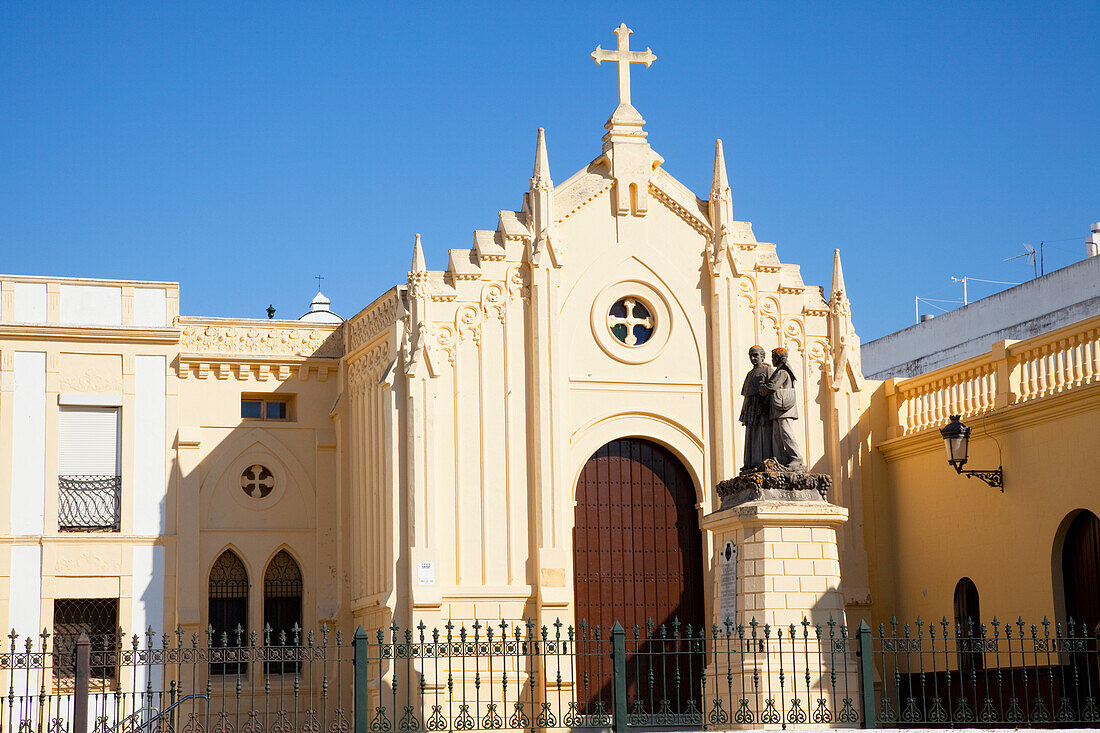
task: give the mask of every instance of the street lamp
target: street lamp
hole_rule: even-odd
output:
[[[968,448],[971,428],[960,421],[959,415],[951,415],[949,423],[940,430],[944,442],[949,464],[960,474],[981,479],[991,487],[1000,488],[1003,494],[1003,472],[1001,466],[994,470],[964,470],[963,466],[968,462]]]

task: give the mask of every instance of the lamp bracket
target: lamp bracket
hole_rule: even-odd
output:
[[[981,480],[991,487],[1000,489],[1002,493],[1004,492],[1003,477],[1003,472],[1001,466],[994,470],[962,470],[961,467],[956,467],[957,472],[968,477],[973,477]]]

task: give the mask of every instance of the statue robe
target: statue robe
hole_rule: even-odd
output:
[[[769,398],[762,393],[762,386],[773,370],[766,364],[761,364],[746,375],[741,393],[744,399],[739,419],[745,426],[745,437],[742,470],[762,467],[765,459],[772,457],[772,433],[769,415]]]
[[[762,385],[761,393],[768,396],[770,422],[771,426],[771,449],[773,457],[782,465],[792,468],[804,468],[805,464],[798,445],[794,427],[794,420],[798,419],[797,394],[795,387],[795,375],[786,363],[782,363]]]

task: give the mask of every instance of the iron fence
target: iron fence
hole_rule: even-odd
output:
[[[906,727],[1003,726],[1020,727],[1096,727],[1100,720],[1100,626],[1093,632],[1071,620],[1065,625],[1044,619],[1038,624],[1029,624],[1019,617],[1015,622],[951,623],[945,617],[939,621],[899,625],[896,619],[878,626],[876,635],[868,628],[861,628],[873,650],[873,669],[875,677],[875,713],[880,724]]]
[[[750,725],[858,723],[854,643],[841,625],[773,627],[755,624],[700,629],[680,624],[604,628],[503,620],[489,624],[447,625],[439,629],[390,627],[349,635],[326,628],[303,635],[297,628],[288,633],[186,633],[86,636],[59,647],[46,631],[35,639],[20,639],[12,632],[9,653],[1,655],[0,733],[133,733],[138,730],[171,733],[376,733],[419,731],[477,731],[670,726],[708,729]]]
[[[92,475],[88,476],[69,476],[58,476],[58,531],[119,531],[121,516],[121,477]]]
[[[862,625],[854,635],[843,624],[731,625],[701,629],[677,623],[607,628],[506,620],[433,629],[388,627],[348,634],[325,627],[315,631],[203,633],[81,635],[75,645],[44,632],[32,640],[11,634],[8,651],[0,657],[0,733],[405,733],[419,731],[477,731],[632,728],[720,729],[774,727],[997,727],[1096,727],[1100,722],[1100,637],[1075,624],[950,624],[946,619],[933,623]]]

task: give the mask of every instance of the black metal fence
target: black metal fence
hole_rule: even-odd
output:
[[[121,476],[58,476],[58,531],[119,531],[121,516]]]
[[[975,726],[1048,727],[1096,727],[1100,722],[1100,627],[1094,632],[1071,620],[1065,625],[1043,619],[1039,625],[1028,624],[1021,618],[1014,622],[952,623],[945,618],[937,622],[900,623],[879,624],[876,635],[865,629],[873,649],[873,667],[875,674],[875,713],[879,724],[906,727],[971,727]]]
[[[623,629],[512,621],[404,629],[395,626],[349,635],[325,627],[315,632],[214,634],[108,635],[60,645],[46,632],[31,640],[10,635],[10,649],[0,659],[0,733],[352,733],[577,729],[820,727],[991,727],[1096,726],[1100,721],[1100,638],[1079,627],[1018,622],[956,625],[944,621],[933,623],[862,625],[853,636],[842,624],[749,625],[698,629],[675,623]]]

